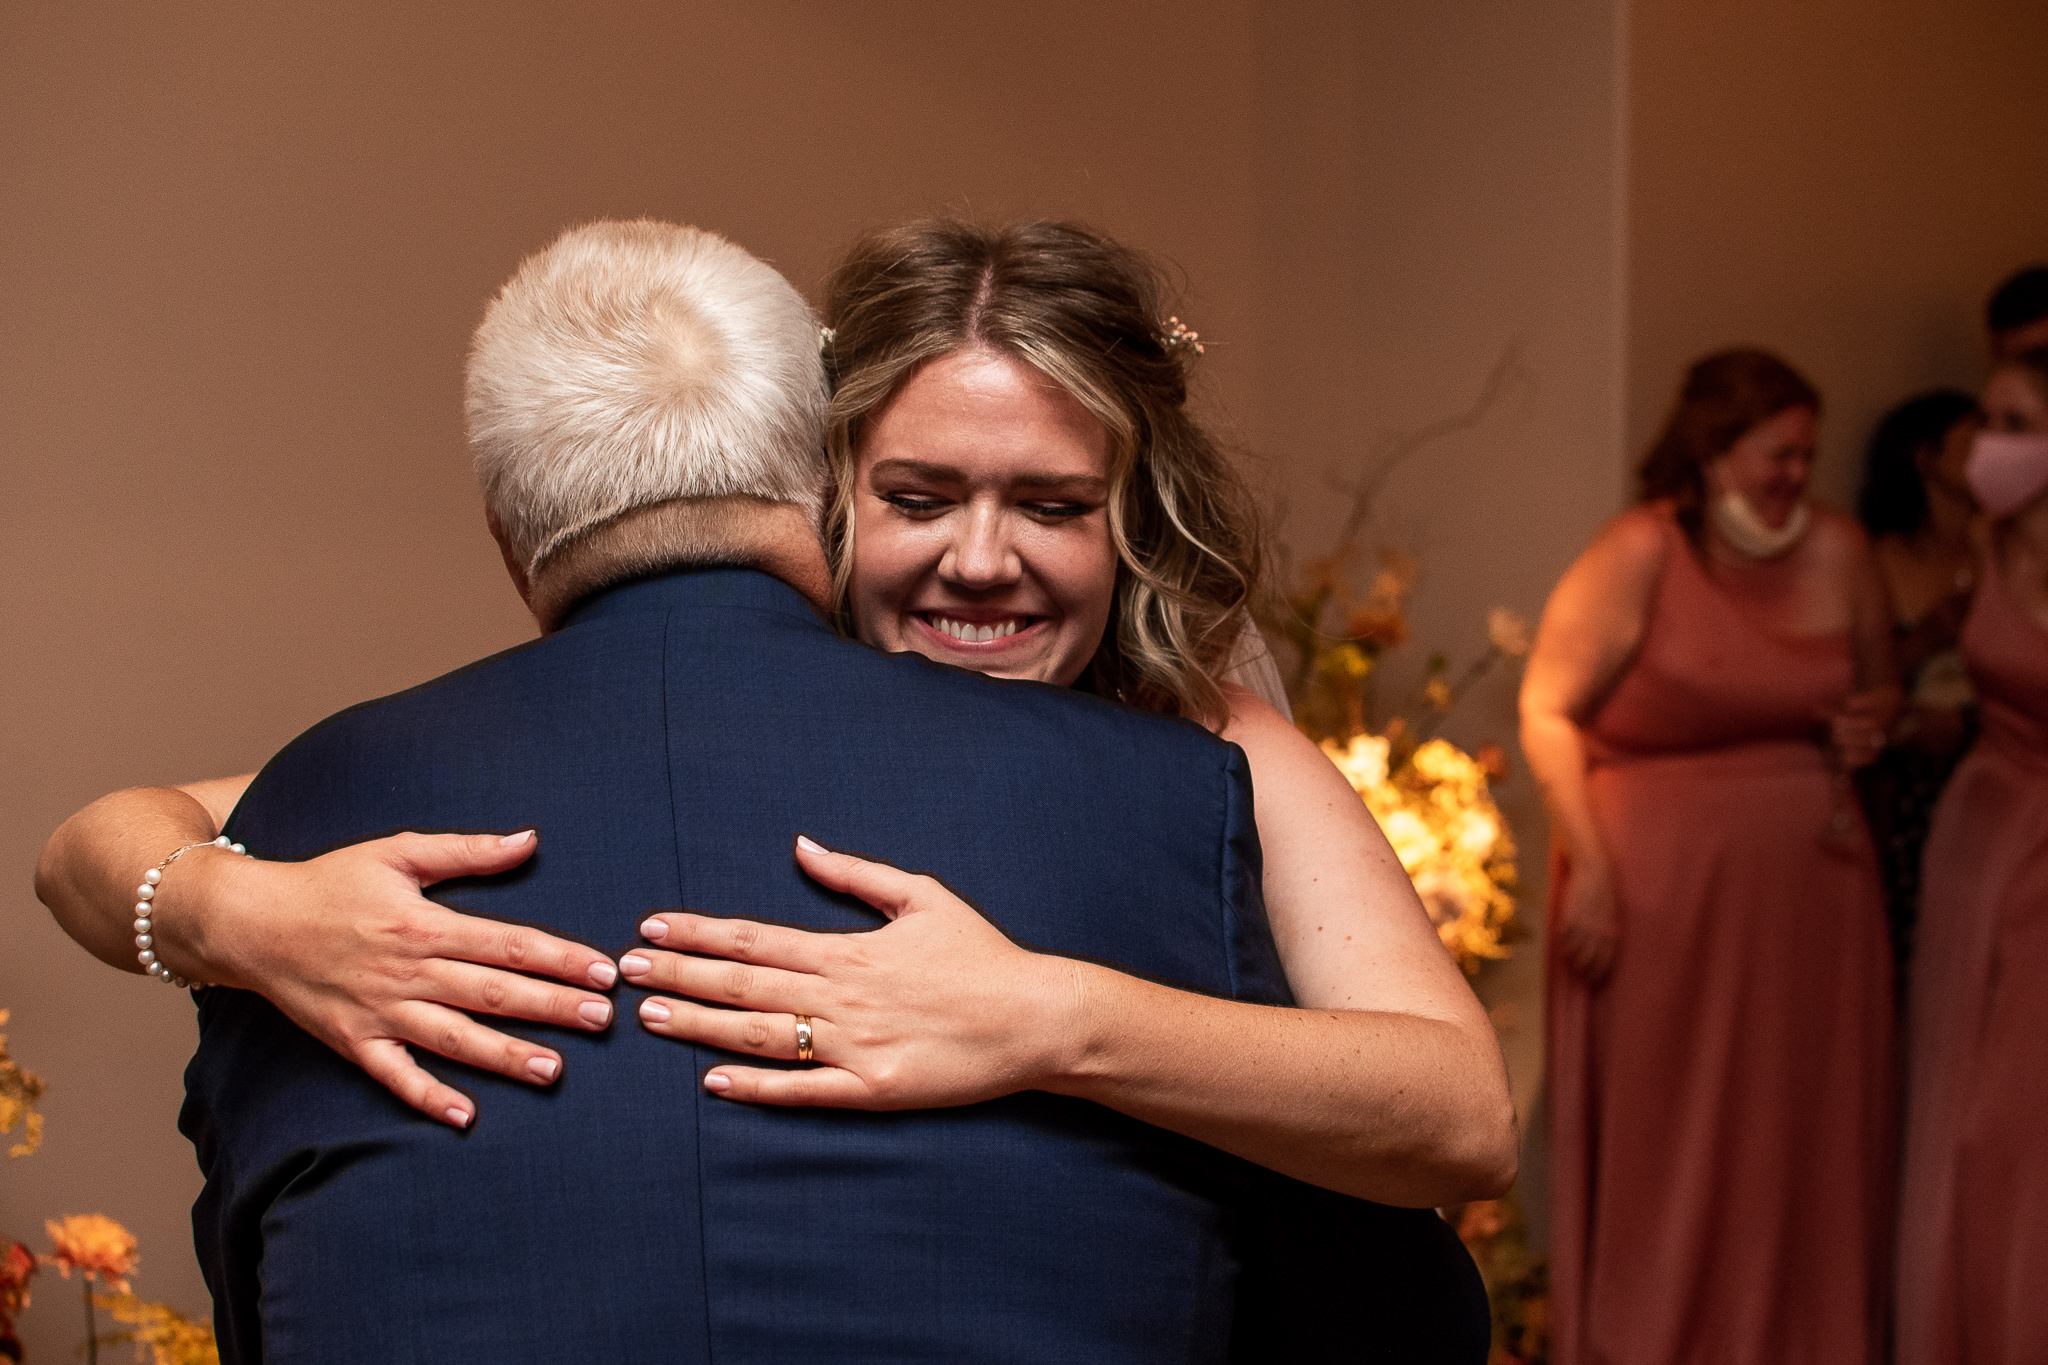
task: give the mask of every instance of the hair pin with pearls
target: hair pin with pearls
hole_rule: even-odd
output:
[[[1205,355],[1205,348],[1200,341],[1198,332],[1188,327],[1176,316],[1170,316],[1163,328],[1160,338],[1161,345],[1170,353],[1191,348],[1196,355]]]

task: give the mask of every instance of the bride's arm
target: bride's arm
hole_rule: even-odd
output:
[[[402,834],[353,845],[305,862],[262,862],[207,848],[196,848],[166,869],[152,905],[153,949],[168,968],[188,979],[253,990],[410,1104],[440,1121],[464,1127],[474,1115],[473,1101],[414,1063],[408,1045],[528,1082],[545,1085],[560,1075],[560,1053],[477,1024],[464,1010],[594,1031],[610,1023],[611,1004],[603,995],[537,980],[529,972],[607,989],[617,978],[610,960],[590,948],[531,929],[458,913],[423,898],[421,888],[449,878],[502,872],[530,857],[538,839],[525,831],[512,836]],[[36,892],[72,939],[111,966],[140,973],[133,919],[141,875],[175,848],[214,839],[251,779],[238,777],[169,788],[137,788],[109,794],[71,817],[49,838],[37,866]]]
[[[1300,1009],[1276,1009],[1177,990],[1090,963],[1021,950],[936,882],[843,854],[798,850],[801,865],[824,884],[861,895],[896,920],[874,934],[816,935],[750,922],[665,913],[648,921],[665,947],[744,961],[748,965],[643,949],[620,961],[628,980],[743,1009],[718,1011],[681,1000],[647,1001],[642,1020],[651,1030],[763,1056],[794,1056],[794,1012],[813,1016],[818,1070],[789,1072],[725,1066],[706,1074],[709,1089],[752,1102],[895,1108],[965,1103],[1032,1088],[1085,1097],[1319,1185],[1388,1203],[1427,1206],[1499,1194],[1514,1178],[1517,1141],[1502,1060],[1487,1018],[1425,918],[1412,888],[1361,801],[1319,751],[1261,702],[1233,697],[1240,713],[1228,732],[1249,754],[1259,794],[1268,908]]]
[[[140,973],[131,920],[141,874],[174,848],[215,838],[252,776],[246,775],[175,787],[127,789],[102,797],[67,819],[48,839],[35,869],[35,892],[69,936],[103,962],[126,971]],[[179,953],[177,960],[197,966],[197,958]],[[193,854],[193,870],[206,857]]]

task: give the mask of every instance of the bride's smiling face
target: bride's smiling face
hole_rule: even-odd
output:
[[[856,465],[850,602],[860,638],[887,651],[909,651],[996,676],[1072,684],[1093,656],[1111,614],[1117,562],[1107,520],[1109,436],[1102,424],[1059,385],[1025,363],[991,350],[969,349],[940,357],[915,372],[869,426]]]

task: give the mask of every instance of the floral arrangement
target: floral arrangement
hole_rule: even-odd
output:
[[[1381,654],[1407,641],[1406,601],[1417,573],[1414,561],[1398,551],[1386,551],[1366,593],[1353,592],[1347,567],[1356,554],[1349,548],[1309,564],[1303,583],[1269,627],[1295,649],[1296,667],[1292,688],[1297,724],[1320,744],[1370,809],[1406,870],[1447,948],[1468,974],[1507,955],[1516,930],[1516,846],[1489,788],[1508,774],[1507,755],[1499,745],[1486,745],[1471,755],[1433,733],[1442,719],[1473,686],[1499,664],[1528,654],[1528,625],[1503,607],[1489,613],[1487,650],[1453,677],[1447,656],[1432,654],[1418,698],[1401,713],[1380,724],[1376,704]]]
[[[1469,410],[1384,439],[1355,484],[1334,552],[1308,562],[1279,609],[1260,617],[1270,639],[1291,648],[1294,670],[1288,688],[1297,723],[1336,763],[1385,831],[1447,948],[1469,974],[1509,954],[1518,886],[1513,839],[1489,789],[1508,775],[1507,754],[1496,744],[1468,754],[1434,734],[1443,719],[1472,687],[1500,664],[1526,657],[1531,643],[1528,624],[1503,607],[1488,614],[1486,650],[1454,675],[1447,655],[1432,653],[1417,697],[1382,721],[1378,697],[1382,655],[1408,642],[1407,602],[1420,569],[1415,559],[1396,547],[1381,545],[1363,592],[1357,588],[1378,492],[1395,469],[1436,441],[1480,422],[1523,377],[1519,348],[1509,345]]]
[[[1342,747],[1327,739],[1321,745],[1373,813],[1413,883],[1444,944],[1469,975],[1486,962],[1508,956],[1506,940],[1513,925],[1516,882],[1515,845],[1488,791],[1488,763],[1505,761],[1495,745],[1475,757],[1438,738],[1413,747],[1397,767],[1389,767],[1394,741],[1386,735],[1359,733]]]
[[[77,1271],[81,1281],[87,1334],[81,1350],[90,1365],[96,1365],[99,1345],[133,1343],[138,1361],[152,1358],[154,1365],[220,1365],[213,1330],[164,1304],[144,1302],[130,1292],[129,1277],[138,1261],[137,1240],[121,1224],[100,1214],[86,1214],[45,1221],[52,1251],[38,1256],[21,1243],[0,1234],[0,1358],[22,1362],[24,1349],[14,1330],[15,1321],[31,1304],[31,1280],[44,1267],[54,1267],[66,1281]],[[21,1125],[24,1138],[8,1151],[10,1159],[31,1155],[41,1143],[42,1117],[35,1108],[45,1089],[42,1079],[13,1061],[0,1033],[0,1137]],[[100,1333],[96,1314],[102,1309],[127,1330]],[[6,1024],[8,1012],[0,1009],[0,1024]]]

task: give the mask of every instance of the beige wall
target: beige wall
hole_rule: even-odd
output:
[[[2048,257],[2048,101],[2048,6],[2031,0],[1727,0],[1633,0],[1630,87],[1629,450],[1641,451],[1671,402],[1686,363],[1709,350],[1733,343],[1759,343],[1779,351],[1816,381],[1827,401],[1819,489],[1844,504],[1853,496],[1862,444],[1884,408],[1935,383],[1974,387],[1982,375],[1981,308],[1988,291],[2015,266]]]

